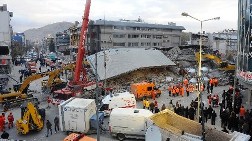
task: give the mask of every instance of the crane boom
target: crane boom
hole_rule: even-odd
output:
[[[89,15],[91,3],[91,0],[86,0],[86,2],[84,14],[80,36],[78,51],[78,54],[76,60],[76,67],[74,75],[74,81],[72,82],[77,83],[78,83],[80,78],[80,75],[81,71],[86,71],[83,68],[83,63],[82,65],[83,59],[84,57],[85,59],[85,46],[86,34],[88,26],[89,19]],[[84,75],[87,73],[83,72]]]

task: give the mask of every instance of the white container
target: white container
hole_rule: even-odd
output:
[[[121,93],[117,93],[108,95],[104,97],[102,101],[102,105],[100,109],[102,111],[103,111],[105,116],[111,115],[110,114],[112,109],[117,108],[136,108],[136,102],[135,95],[128,92],[125,92]]]
[[[126,138],[131,138],[144,139],[145,137],[145,132],[146,132],[149,125],[148,120],[149,122],[149,117],[153,115],[154,114],[150,111],[146,109],[142,109],[124,108],[116,108],[114,109],[113,109],[110,115],[109,125],[109,129],[112,136],[116,136],[119,140],[122,140]]]
[[[62,103],[58,106],[59,110],[59,115],[60,127],[61,131],[68,131],[75,132],[86,133],[89,131],[90,127],[90,118],[94,115],[96,111],[96,107],[95,100],[93,99],[85,99],[73,97]]]

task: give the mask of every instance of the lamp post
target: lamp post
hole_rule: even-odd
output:
[[[200,110],[201,108],[201,116],[202,132],[203,140],[205,141],[205,134],[204,121],[205,123],[203,112],[203,107],[204,109],[202,102],[202,101],[201,84],[202,86],[201,81],[202,83],[201,73],[201,67],[202,61],[201,63],[202,57],[202,26],[203,22],[214,20],[219,20],[220,18],[221,17],[216,17],[204,20],[199,20],[199,19],[192,16],[185,12],[184,12],[180,15],[184,16],[189,17],[196,20],[200,22],[200,47],[199,54],[198,75],[198,93],[199,91],[198,98],[198,108],[197,115],[198,113],[198,118],[199,120]]]

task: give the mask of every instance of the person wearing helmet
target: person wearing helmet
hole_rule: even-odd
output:
[[[11,111],[8,116],[8,127],[9,129],[13,127],[14,116],[13,115]]]

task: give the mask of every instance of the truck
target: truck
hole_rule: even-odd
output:
[[[100,111],[102,111],[104,112],[104,116],[106,116],[110,115],[110,114],[112,110],[112,109],[117,108],[136,108],[136,102],[135,95],[128,92],[124,92],[120,93],[116,93],[107,95],[102,99],[102,103],[101,106]]]
[[[109,128],[110,134],[120,140],[124,140],[125,138],[129,138],[144,139],[145,137],[145,133],[150,125],[149,123],[149,119],[153,114],[150,110],[144,109],[123,108],[122,108],[117,108],[113,109],[110,115],[109,122]]]
[[[68,132],[72,132],[87,133],[90,129],[91,126],[90,121],[90,120],[94,114],[95,116],[96,110],[96,104],[94,99],[86,99],[73,97],[65,101],[58,106],[59,110],[59,117],[60,125],[59,123],[60,129],[61,131]]]
[[[155,83],[151,82],[142,82],[140,83],[135,83],[131,84],[130,88],[132,93],[134,94],[137,99],[143,99],[145,97],[153,97],[154,94],[155,97],[159,97],[161,94],[161,90],[160,90],[156,87]]]

